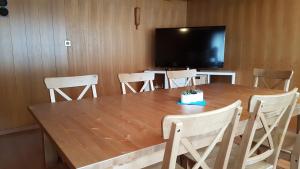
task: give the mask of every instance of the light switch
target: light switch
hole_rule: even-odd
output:
[[[71,41],[70,40],[66,40],[65,43],[65,47],[71,47]]]

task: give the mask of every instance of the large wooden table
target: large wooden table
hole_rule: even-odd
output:
[[[80,101],[60,102],[52,104],[46,104],[30,106],[30,110],[44,131],[54,143],[59,153],[66,161],[70,168],[92,169],[127,167],[131,168],[142,167],[162,160],[164,149],[164,142],[162,138],[161,126],[161,122],[164,116],[171,114],[186,114],[199,113],[220,108],[232,103],[238,99],[242,100],[243,112],[241,119],[241,131],[246,119],[249,115],[247,111],[249,98],[255,94],[272,94],[282,92],[275,90],[252,88],[237,85],[223,84],[211,84],[194,87],[204,91],[204,96],[207,103],[206,107],[196,106],[179,105],[175,102],[179,101],[180,93],[188,88],[182,88],[167,90],[161,90],[136,94],[109,96],[104,96],[97,99],[85,99]],[[203,136],[194,139],[194,145],[199,148],[207,146],[212,138],[209,136]]]

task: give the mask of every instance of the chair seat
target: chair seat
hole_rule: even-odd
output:
[[[286,132],[286,133],[282,147],[281,152],[279,158],[282,159],[289,161],[291,160],[291,154],[297,138],[298,134],[294,132]],[[254,142],[258,142],[259,140],[257,139],[262,137],[262,136],[265,132],[263,131],[257,131],[254,140]],[[269,145],[266,141],[262,144],[265,146],[262,146],[258,149],[262,151],[263,151],[269,147]]]
[[[158,163],[144,168],[145,169],[161,169],[162,168],[162,164],[164,163]],[[185,169],[182,167],[178,164],[177,163],[175,169]]]
[[[251,165],[246,166],[246,169],[273,169],[273,165],[270,164],[266,162],[262,161]]]
[[[283,148],[281,148],[285,151],[287,151],[291,153],[295,144],[296,140],[298,134],[293,132],[287,132],[283,143]]]
[[[219,145],[216,145],[216,147],[214,149],[209,155],[206,161],[205,161],[210,168],[213,168],[214,164],[215,164],[217,155],[219,150]],[[237,154],[238,149],[238,145],[234,144],[233,145],[233,146],[230,157],[229,163],[227,168],[232,168],[234,164],[232,163],[235,156],[235,154]],[[194,161],[194,158],[190,155],[192,154],[189,153],[185,154],[186,157],[191,160]],[[206,148],[202,148],[198,150],[199,154],[200,154],[204,152]]]
[[[240,145],[234,144],[233,145],[229,161],[228,166],[227,168],[230,169],[234,167],[235,160],[238,154],[239,146]],[[214,164],[215,164],[217,155],[219,150],[219,146],[217,145],[212,152],[208,157],[206,161],[207,165],[211,168],[213,168]],[[262,161],[251,165],[246,166],[246,169],[270,169],[274,166],[266,162]],[[193,157],[189,154],[185,154],[186,157],[191,160],[194,161]],[[205,148],[203,148],[197,151],[200,153],[205,151]]]
[[[294,145],[296,141],[297,135],[297,133],[291,132],[287,131],[289,132],[286,132],[286,133],[282,147],[282,151],[287,153],[291,153],[293,149]],[[258,142],[259,141],[259,137],[260,138],[266,133],[262,130],[258,130],[256,133],[254,140],[254,142]],[[266,141],[262,144],[268,147],[269,145]]]

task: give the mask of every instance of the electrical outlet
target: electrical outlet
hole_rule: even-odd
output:
[[[71,41],[70,40],[66,40],[65,43],[65,47],[71,47]]]

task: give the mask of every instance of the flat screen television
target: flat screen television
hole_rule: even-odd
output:
[[[224,62],[225,40],[225,26],[211,26],[209,27],[199,27],[177,28],[160,28],[156,29],[155,34],[155,66],[162,68],[200,68],[223,68]]]

